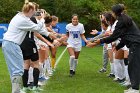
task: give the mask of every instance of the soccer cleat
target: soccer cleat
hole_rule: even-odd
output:
[[[49,71],[48,72],[48,76],[52,76],[53,75],[53,71],[51,70]]]
[[[115,75],[111,73],[107,76],[110,78],[114,78],[115,76]]]
[[[38,86],[42,86],[45,85],[45,82],[38,81]]]
[[[47,80],[51,77],[48,76],[43,77]]]
[[[26,91],[23,91],[21,88],[20,93],[26,93]]]
[[[113,80],[114,81],[118,80],[119,79],[115,77]]]
[[[124,93],[140,93],[139,90],[134,90],[136,89],[129,88],[128,90],[124,90]]]
[[[48,77],[42,76],[44,77],[39,78],[39,81],[43,82],[44,81],[48,80],[50,78]]]
[[[44,90],[39,87],[33,86],[34,87],[30,90],[32,91],[36,91],[37,92],[42,91]]]
[[[107,71],[105,70],[107,69],[103,68],[102,69],[98,71],[101,73],[103,73]]]
[[[120,83],[124,82],[125,80],[125,78],[121,79],[117,78],[116,77],[113,81]]]
[[[56,71],[53,67],[52,71],[55,72]]]
[[[128,81],[127,81],[123,84],[121,85],[125,86],[130,86],[132,84]]]
[[[73,71],[73,75],[75,75],[75,71]]]
[[[124,82],[120,83],[122,85],[126,83],[127,82],[129,82],[125,80]]]
[[[20,90],[24,90],[22,91],[26,92],[30,89],[28,87],[24,87]]]
[[[70,75],[68,76],[72,77],[73,75],[73,70],[70,70]]]

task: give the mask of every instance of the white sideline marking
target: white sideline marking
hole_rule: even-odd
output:
[[[55,69],[60,60],[65,52],[67,48],[67,46],[60,55],[56,61],[54,68]]]

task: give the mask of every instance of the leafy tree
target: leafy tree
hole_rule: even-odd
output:
[[[40,8],[42,8],[46,10],[46,11],[52,15],[53,13],[54,15],[55,9],[55,1],[57,0],[36,0],[37,2],[40,6]],[[33,1],[34,1],[35,0],[33,0]]]
[[[124,0],[124,2],[126,5],[127,13],[132,17],[139,27],[140,27],[140,19],[139,21],[140,13],[140,1],[138,0]]]
[[[93,29],[95,29],[100,30],[100,26],[99,15],[104,11],[109,11],[111,10],[111,6],[115,4],[122,3],[125,5],[128,13],[135,21],[139,26],[140,28],[140,22],[139,18],[140,14],[140,1],[138,0],[30,0],[28,1],[33,1],[38,3],[40,6],[40,8],[43,8],[52,15],[55,15],[59,17],[59,21],[62,22],[64,21],[69,23],[70,21],[71,23],[71,15],[76,13],[77,15],[78,13],[80,22],[84,24],[85,26],[86,31],[86,35],[89,35],[89,32]],[[7,23],[8,23],[11,18],[15,15],[18,10],[21,10],[21,8],[24,2],[24,0],[0,0],[1,5],[0,6],[0,22]]]
[[[0,0],[0,23],[9,23],[9,22],[13,16],[18,12],[16,11],[20,11],[23,4],[24,3],[19,0]]]

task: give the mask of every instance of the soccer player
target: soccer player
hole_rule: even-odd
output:
[[[58,23],[58,17],[53,15],[52,17],[52,21],[51,25],[53,30],[57,33],[60,33],[60,28],[57,23]]]
[[[58,17],[54,16],[52,16],[52,21],[51,26],[53,31],[58,34],[60,30],[60,28],[57,24],[58,22]],[[54,48],[50,48],[51,52],[51,64],[53,70],[55,65],[56,60],[56,56],[57,48],[56,47]]]
[[[41,72],[39,77],[41,81],[42,80],[44,79],[44,80],[48,78],[47,76],[46,78],[46,69],[48,73],[48,77],[50,75],[51,77],[52,73],[51,63],[50,59],[49,54],[49,48],[53,48],[55,47],[50,47],[45,43],[39,40],[38,45],[39,43],[40,50],[39,48],[39,53],[40,59],[39,57],[40,65],[40,71],[41,69],[40,73]],[[50,27],[52,20],[51,16],[46,16],[45,19],[45,27],[48,31],[51,30],[47,28]],[[52,39],[48,37],[43,36],[46,37],[44,38],[50,41],[52,43],[53,43],[53,39]],[[53,33],[52,31],[51,33]],[[40,83],[41,85],[41,82]]]
[[[69,61],[70,67],[70,76],[73,76],[75,74],[77,63],[78,65],[78,59],[81,49],[82,46],[81,41],[81,37],[87,44],[88,42],[89,41],[85,38],[84,34],[85,32],[83,24],[79,23],[78,16],[79,15],[76,14],[72,15],[72,23],[69,23],[66,27],[68,39],[67,42],[68,43],[67,47],[70,57]]]
[[[24,86],[22,90],[25,92],[28,90],[28,84],[27,86],[28,80],[28,74],[30,66],[34,67],[33,68],[33,75],[32,73],[33,77],[33,86],[32,90],[35,91],[41,90],[40,89],[38,86],[38,80],[40,71],[39,70],[39,57],[37,47],[35,43],[34,36],[34,34],[38,34],[30,31],[28,31],[24,40],[20,46],[23,54],[24,62],[24,73],[22,78],[23,80],[23,86]],[[41,38],[40,36],[40,39],[52,47],[54,47],[54,45],[52,44],[44,38],[45,39],[41,39],[44,37]],[[33,18],[32,16],[31,20],[35,23],[37,24],[37,21],[34,16]]]
[[[117,50],[124,46],[125,44],[129,49],[129,55],[128,59],[129,63],[128,66],[128,70],[130,78],[130,80],[132,88],[129,89],[124,91],[124,93],[139,93],[140,77],[140,61],[139,63],[140,57],[140,31],[139,29],[133,20],[129,16],[124,13],[123,14],[123,10],[124,10],[120,4],[119,4],[112,6],[113,15],[116,17],[118,21],[115,27],[115,29],[112,35],[106,38],[97,40],[96,42],[92,44],[92,48],[93,47],[98,44],[103,43],[109,43],[116,40],[116,39],[121,38],[121,40],[119,44],[117,45],[121,47],[116,47],[116,51]]]
[[[51,35],[46,29],[42,28],[44,24],[44,13],[41,14],[42,18],[40,22],[37,24],[33,23],[30,19],[34,14],[36,11],[35,4],[31,2],[30,2],[23,4],[22,12],[16,14],[12,19],[9,25],[8,30],[4,35],[4,40],[2,44],[2,48],[4,55],[8,68],[10,75],[12,86],[12,93],[20,93],[20,88],[23,72],[24,74],[24,70],[23,66],[24,62],[21,48],[20,47],[20,46],[24,39],[28,31],[33,31],[38,32],[47,36],[51,36]]]
[[[112,33],[113,29],[115,25],[115,19],[110,12],[106,12],[102,15],[103,17],[102,24],[105,24],[103,25],[102,26],[103,31],[104,30],[101,34],[93,38],[93,40],[96,39],[96,40],[100,38],[103,38],[107,36]],[[115,72],[114,67],[114,65],[113,58],[114,60],[113,56],[112,45],[110,42],[109,44],[105,44],[103,48],[105,48],[103,52],[104,52],[104,63],[105,62],[103,66],[104,67],[108,66],[107,65],[106,60],[107,62],[107,58],[106,57],[108,56],[105,56],[106,53],[109,57],[110,61],[110,65],[111,71],[109,75],[107,76],[110,77],[114,77],[115,75],[113,74],[115,74],[114,70]],[[108,24],[105,19],[106,19],[106,18],[110,20],[110,23]],[[102,72],[106,71],[106,69],[104,68],[99,71]],[[107,51],[105,51],[106,48]],[[110,34],[105,34],[108,33]],[[106,23],[106,27],[105,25]]]

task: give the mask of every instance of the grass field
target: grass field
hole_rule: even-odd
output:
[[[102,47],[90,48],[83,47],[79,57],[79,61],[76,73],[77,74],[73,77],[69,77],[69,65],[68,60],[69,62],[69,56],[67,50],[65,53],[62,57],[60,61],[57,66],[56,71],[55,71],[53,76],[48,80],[46,85],[44,87],[43,85],[44,91],[41,93],[123,93],[123,91],[125,88],[121,86],[117,83],[112,81],[113,79],[107,77],[108,71],[105,73],[99,73],[98,71],[102,66]],[[5,63],[1,48],[0,49],[0,93],[10,93],[11,88],[9,76],[6,64]],[[57,57],[59,56],[64,49],[66,47],[60,47],[58,50]]]

